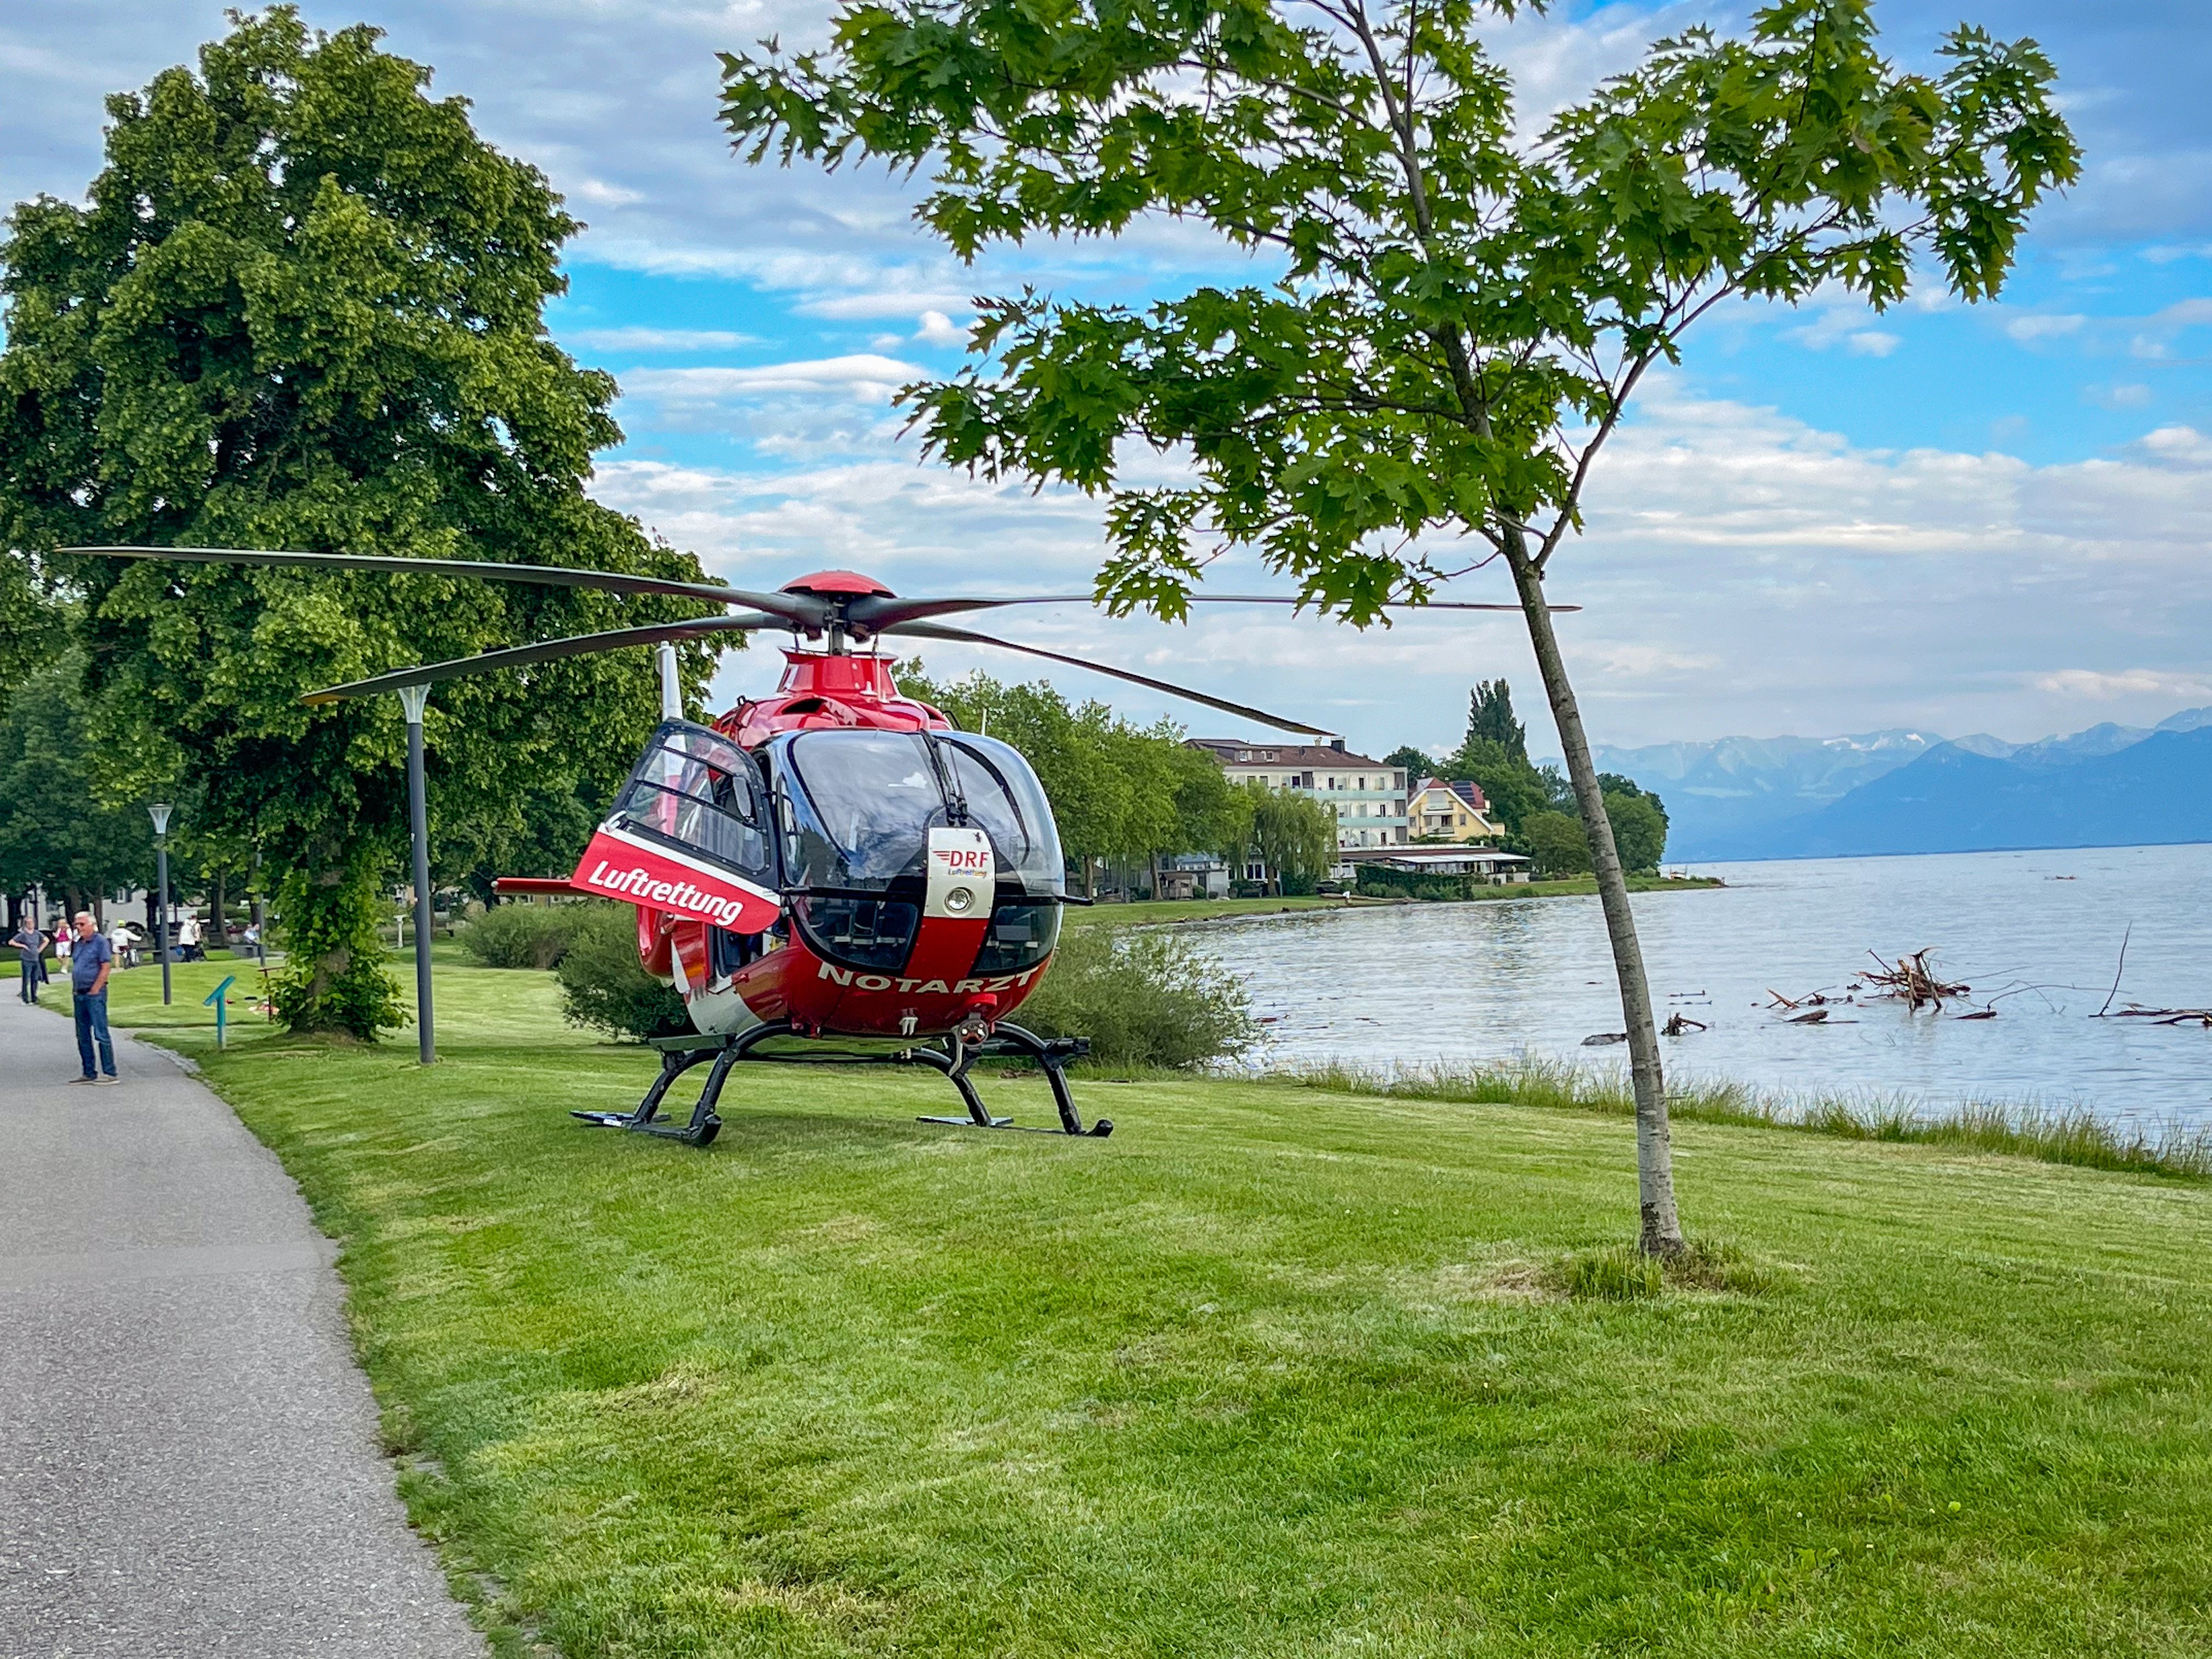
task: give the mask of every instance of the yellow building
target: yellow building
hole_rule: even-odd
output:
[[[1407,834],[1415,841],[1443,839],[1455,842],[1500,840],[1504,829],[1489,817],[1489,805],[1480,786],[1470,781],[1449,781],[1430,777],[1410,793],[1407,806]]]

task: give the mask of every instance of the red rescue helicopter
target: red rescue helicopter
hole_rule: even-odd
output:
[[[921,1121],[994,1128],[1018,1127],[986,1109],[969,1075],[973,1060],[989,1054],[1032,1059],[1048,1079],[1063,1133],[1106,1136],[1110,1120],[1084,1127],[1064,1073],[1089,1047],[1083,1037],[1042,1038],[1009,1019],[1048,969],[1070,896],[1051,805],[1030,764],[1006,743],[957,729],[939,710],[900,694],[878,642],[894,636],[991,646],[1107,675],[1287,732],[1322,738],[1322,729],[1132,672],[966,630],[936,618],[1014,605],[1093,603],[1093,595],[908,598],[851,570],[817,571],[769,592],[573,568],[391,556],[230,549],[97,547],[67,551],[133,558],[444,575],[697,599],[740,608],[737,613],[544,641],[407,668],[307,694],[309,704],[376,695],[455,678],[636,645],[660,646],[664,720],[567,881],[502,879],[503,893],[605,896],[635,905],[642,965],[680,992],[698,1036],[661,1040],[662,1073],[634,1112],[574,1112],[584,1121],[708,1145],[720,1127],[715,1108],[732,1066],[744,1061],[922,1065],[942,1073],[959,1092],[968,1115]],[[740,702],[706,726],[682,718],[673,643],[758,630],[793,635],[776,694]],[[702,1062],[713,1066],[688,1121],[663,1120],[659,1108],[676,1078]],[[869,1051],[767,1050],[770,1039],[887,1039],[898,1047]],[[1194,604],[1297,605],[1289,596],[1193,594]],[[1517,605],[1441,602],[1424,609],[1512,611]]]

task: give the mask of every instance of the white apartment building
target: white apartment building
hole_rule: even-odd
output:
[[[1188,744],[1212,753],[1233,783],[1254,779],[1270,787],[1310,795],[1329,808],[1336,818],[1339,849],[1406,845],[1408,837],[1407,772],[1346,750],[1341,738],[1322,744],[1194,738]]]

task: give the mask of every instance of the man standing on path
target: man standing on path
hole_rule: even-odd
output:
[[[108,939],[99,933],[89,912],[79,912],[75,918],[76,937],[70,960],[76,1031],[83,1073],[77,1082],[112,1085],[118,1081],[112,1043],[108,1026],[106,990],[114,951]],[[95,1041],[100,1073],[94,1074]]]
[[[20,994],[24,1003],[37,1003],[37,988],[43,973],[44,938],[27,908],[19,927],[9,942],[18,950],[21,966]]]

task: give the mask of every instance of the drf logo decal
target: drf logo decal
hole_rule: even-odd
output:
[[[988,836],[981,829],[944,827],[928,830],[924,916],[981,920],[990,914],[995,876],[994,859]]]

